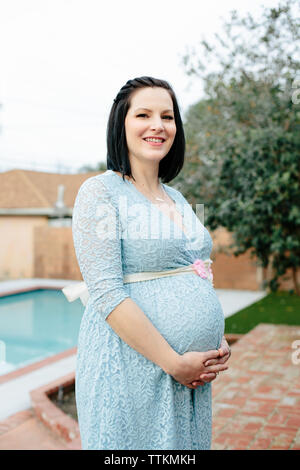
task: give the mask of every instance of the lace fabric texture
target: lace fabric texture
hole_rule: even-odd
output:
[[[180,192],[164,184],[166,190],[183,217],[189,236],[185,235],[174,223],[131,185],[112,171],[108,170],[101,174],[87,179],[80,187],[74,204],[72,227],[75,252],[83,279],[88,289],[89,297],[81,322],[78,340],[75,391],[79,426],[83,449],[158,450],[185,450],[210,449],[212,418],[211,383],[193,390],[181,385],[159,367],[126,344],[112,329],[106,321],[109,314],[124,300],[129,297],[137,304],[171,346],[180,354],[189,351],[206,351],[219,348],[224,332],[224,314],[211,282],[193,274],[170,276],[127,284],[122,283],[124,274],[148,271],[161,271],[191,265],[196,258],[204,259],[209,258],[212,247],[212,239]]]
[[[137,282],[149,280],[165,276],[176,275],[180,275],[184,273],[194,273],[204,278],[208,278],[212,281],[212,274],[210,265],[213,261],[209,259],[207,260],[198,260],[192,265],[165,271],[143,272],[128,274],[123,277],[123,283],[125,284],[129,282]],[[89,294],[88,289],[84,281],[78,283],[65,286],[62,290],[67,299],[71,302],[79,298],[80,298],[85,307],[89,298]]]

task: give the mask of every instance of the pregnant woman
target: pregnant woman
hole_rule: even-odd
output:
[[[110,113],[107,131],[107,171],[87,179],[79,189],[74,206],[72,227],[75,250],[83,280],[86,307],[81,322],[78,341],[75,390],[82,449],[157,450],[211,449],[212,412],[211,381],[229,367],[225,363],[230,356],[230,349],[224,337],[224,314],[213,287],[210,255],[212,248],[212,238],[181,193],[166,184],[177,176],[184,163],[185,140],[182,123],[175,94],[168,82],[150,77],[142,77],[128,81],[117,94]]]

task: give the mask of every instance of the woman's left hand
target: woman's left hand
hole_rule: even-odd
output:
[[[228,360],[231,355],[231,350],[226,340],[225,336],[223,336],[219,350],[220,354],[218,358],[214,359],[208,359],[205,363],[204,365],[207,366],[218,364],[223,364]],[[196,386],[203,385],[206,383],[211,382],[219,375],[211,372],[206,374],[201,374],[199,378],[201,380],[192,382],[192,385]]]

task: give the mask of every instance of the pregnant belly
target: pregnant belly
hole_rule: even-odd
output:
[[[128,285],[131,297],[136,302],[158,330],[164,337],[175,351],[181,354],[188,351],[205,351],[219,348],[224,332],[224,315],[219,301],[214,290],[209,281],[192,274],[185,274],[178,276],[172,276]]]

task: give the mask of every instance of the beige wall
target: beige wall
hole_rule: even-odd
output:
[[[0,233],[1,237],[0,252],[0,280],[34,277],[45,278],[57,278],[82,280],[73,244],[72,231],[71,227],[50,227],[46,217],[14,216],[1,216],[0,221]],[[220,228],[211,233],[213,241],[213,249],[211,255],[213,262],[214,284],[215,288],[258,290],[262,288],[262,280],[267,277],[267,270],[259,267],[256,259],[250,257],[250,251],[237,257],[233,256],[229,247],[233,237],[225,229]],[[287,274],[281,278],[280,289],[287,290],[294,288],[290,269]]]
[[[259,290],[263,288],[263,280],[271,279],[271,273],[269,269],[260,267],[256,257],[250,257],[250,250],[243,254],[237,256],[232,255],[229,246],[232,242],[232,234],[222,227],[211,233],[213,244],[212,258],[214,262],[212,266],[214,275],[214,284],[215,288],[243,289],[252,290]],[[279,280],[279,290],[287,291],[294,288],[291,268],[283,275]],[[300,273],[298,269],[298,283],[300,283]]]
[[[34,277],[45,278],[76,279],[81,280],[82,278],[77,261],[73,244],[72,231],[71,227],[47,227],[35,227],[34,232]]]
[[[258,290],[261,288],[261,269],[259,268],[255,258],[251,258],[249,249],[249,251],[236,257],[232,253],[233,250],[228,247],[232,242],[232,235],[225,228],[219,228],[211,233],[213,241],[213,248],[211,257],[214,261],[212,266],[214,277],[214,288],[235,289]]]
[[[1,216],[0,219],[0,280],[23,278],[28,278],[33,277],[33,262],[34,246],[33,235],[34,227],[47,226],[49,220],[44,216]]]

